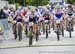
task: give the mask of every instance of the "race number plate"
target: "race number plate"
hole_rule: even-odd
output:
[[[48,20],[45,20],[45,23],[48,23]]]
[[[34,23],[33,22],[29,22],[29,26],[33,26]]]

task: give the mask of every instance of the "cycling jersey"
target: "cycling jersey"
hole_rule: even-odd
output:
[[[44,14],[44,20],[50,20],[49,15],[50,14]]]
[[[58,20],[59,19],[62,17],[62,13],[58,13],[60,14],[55,14],[55,16]]]
[[[38,21],[40,16],[38,12],[35,12],[35,17],[37,22]]]
[[[68,15],[71,16],[73,15],[73,12],[68,12]]]
[[[15,20],[18,22],[23,22],[22,17],[21,15],[17,15],[14,19]]]
[[[15,17],[15,13],[14,12],[10,12],[9,17],[10,15],[13,19]]]
[[[39,16],[42,16],[43,12],[42,13],[42,9],[38,9],[38,12]]]
[[[29,20],[29,18],[31,14],[31,12],[29,10],[26,14],[26,16]]]
[[[59,19],[63,20],[63,16],[62,18],[63,14],[63,12],[60,8],[59,10],[57,10],[53,13],[54,15],[55,20],[61,20]]]
[[[33,22],[36,23],[36,18],[34,16],[33,18],[29,17],[29,22]]]
[[[74,15],[73,11],[69,10],[67,11],[67,15],[65,16],[74,18]]]

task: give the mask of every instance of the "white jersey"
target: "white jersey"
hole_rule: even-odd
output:
[[[58,15],[56,11],[54,11],[54,12],[53,15],[54,13],[54,18],[56,21],[56,23],[60,23],[63,19],[63,11],[60,10]]]
[[[35,12],[35,16],[40,17],[40,14],[37,12]]]
[[[31,12],[29,10],[26,15],[27,19],[28,21],[30,16],[31,16]]]
[[[42,12],[42,9],[38,9],[38,12],[39,16],[43,16],[41,12]]]
[[[12,16],[10,17],[15,18],[16,14],[17,13],[10,12],[9,16]]]

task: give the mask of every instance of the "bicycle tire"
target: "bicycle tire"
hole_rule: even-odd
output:
[[[23,40],[22,39],[22,28],[20,24],[18,26],[18,31],[19,41]]]
[[[57,35],[57,39],[59,42],[60,38],[59,36],[60,36],[59,26],[57,24],[57,33],[56,31]]]
[[[13,33],[14,31],[14,37],[16,40],[17,36],[16,26],[16,22],[13,26],[14,29]]]
[[[44,22],[42,22],[42,26],[43,34],[45,34],[44,26]]]
[[[64,38],[64,29],[62,25],[62,35]]]
[[[71,34],[71,24],[69,24],[69,37],[71,38],[72,37]]]
[[[48,28],[46,24],[46,40],[48,37]]]
[[[28,35],[28,30],[27,29],[28,29],[26,24],[26,36]]]
[[[32,45],[33,41],[32,43],[33,39],[33,36],[30,35],[29,38],[29,45]]]
[[[32,30],[33,30],[31,26],[30,30],[29,39],[29,45],[32,45],[33,41]]]
[[[58,31],[57,33],[57,40],[59,41],[60,40],[59,33]]]
[[[38,29],[36,26],[36,32],[37,30],[36,35],[36,41],[38,41],[39,40]]]

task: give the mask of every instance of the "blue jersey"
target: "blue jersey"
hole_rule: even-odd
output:
[[[61,13],[60,14],[56,14],[54,15],[58,18],[56,19],[60,19],[61,18],[63,14]]]

